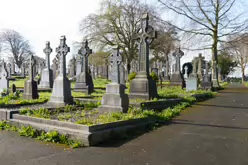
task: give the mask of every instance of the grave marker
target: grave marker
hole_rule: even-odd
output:
[[[136,39],[138,41],[139,47],[139,59],[138,72],[135,78],[131,81],[130,86],[130,98],[136,98],[149,99],[157,97],[157,88],[156,83],[155,81],[151,79],[149,72],[149,47],[153,40],[157,37],[156,32],[153,28],[153,27],[149,25],[149,18],[148,14],[146,14],[142,17],[141,22],[141,27],[138,29],[137,34],[138,35]]]
[[[73,103],[73,98],[71,94],[71,85],[66,75],[66,60],[65,58],[68,52],[69,54],[70,50],[70,47],[67,46],[65,36],[61,36],[60,40],[60,44],[56,49],[57,54],[59,58],[59,66],[60,64],[59,70],[59,74],[56,78],[53,85],[53,89],[51,97],[49,103],[52,104],[60,105],[71,104]]]

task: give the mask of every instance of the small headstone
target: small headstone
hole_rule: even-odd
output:
[[[24,88],[23,98],[27,100],[32,99],[38,99],[39,97],[37,87],[37,83],[38,82],[34,81],[33,76],[34,72],[34,68],[36,64],[36,61],[33,55],[30,56],[29,67],[29,80],[25,81]]]
[[[180,48],[177,48],[175,52],[173,54],[174,58],[175,56],[176,62],[175,67],[175,71],[172,75],[171,80],[171,84],[174,85],[178,85],[183,87],[185,86],[185,82],[182,74],[180,68],[180,60],[181,58],[184,54],[183,50],[182,52]]]
[[[73,98],[71,94],[71,85],[66,75],[66,60],[65,58],[68,52],[70,52],[70,47],[67,46],[65,36],[61,36],[60,43],[60,44],[56,49],[57,54],[59,57],[59,62],[60,65],[59,70],[60,68],[59,74],[56,78],[53,85],[53,89],[51,97],[49,103],[52,104],[59,105],[72,104],[73,102]]]
[[[146,14],[142,17],[141,22],[141,26],[138,30],[137,32],[137,36],[136,40],[138,41],[139,47],[139,59],[138,72],[135,78],[131,81],[130,86],[130,93],[129,97],[133,99],[137,98],[148,99],[154,98],[158,96],[156,83],[151,77],[149,71],[149,47],[152,42],[157,36],[157,34],[153,27],[149,25],[149,18],[148,14]]]
[[[50,68],[50,55],[52,52],[52,50],[50,46],[50,42],[48,40],[46,43],[46,46],[44,50],[42,51],[46,54],[46,58],[45,67],[42,71],[41,78],[39,86],[39,88],[52,88],[53,86],[53,72]]]
[[[91,53],[92,55],[92,50],[90,49],[88,45],[88,41],[86,40],[87,41],[83,43],[81,48],[79,49],[78,54],[82,57],[83,67],[82,71],[77,77],[76,83],[74,89],[74,91],[83,92],[87,94],[91,94],[94,90],[94,86],[93,82],[92,77],[89,73],[88,64],[88,58]]]
[[[119,51],[119,47],[117,46],[118,47],[114,47],[114,51],[112,55],[110,56],[110,60],[112,67],[112,83],[106,85],[106,94],[102,97],[101,106],[98,108],[99,112],[122,112],[126,113],[128,111],[129,105],[129,99],[127,94],[125,94],[125,86],[122,84],[120,84],[120,66],[122,62],[122,57]]]
[[[6,63],[3,61],[2,60],[1,67],[1,72],[0,76],[1,74],[0,85],[0,92],[3,92],[4,90],[8,90],[9,86],[9,82],[7,78],[9,73],[8,72],[6,67]]]

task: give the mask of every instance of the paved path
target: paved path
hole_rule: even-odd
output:
[[[172,124],[160,128],[152,132],[143,135],[120,146],[104,147],[92,147],[70,150],[64,150],[64,146],[55,145],[51,144],[47,145],[42,142],[20,136],[15,133],[9,132],[0,132],[0,165],[7,165],[13,164],[24,165],[248,165],[248,90],[238,85],[231,85],[229,88],[223,91],[215,98],[198,104],[182,112],[180,116],[174,120]]]

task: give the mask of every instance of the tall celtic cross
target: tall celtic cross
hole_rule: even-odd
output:
[[[204,58],[201,53],[200,53],[198,57],[198,74],[202,74],[202,62],[204,59]]]
[[[120,84],[120,69],[119,67],[122,62],[122,56],[121,54],[118,46],[114,46],[116,47],[113,47],[113,52],[111,56],[110,57],[110,62],[112,67],[111,69],[112,77],[111,75],[112,81],[113,83],[117,83]]]
[[[51,47],[50,46],[50,42],[48,41],[47,40],[45,49],[43,49],[43,51],[46,55],[46,66],[49,70],[50,68],[50,55],[52,52],[53,51]]]
[[[139,45],[139,72],[146,73],[148,76],[149,74],[149,47],[153,40],[157,37],[157,33],[153,28],[153,27],[149,25],[149,18],[148,14],[144,14],[141,20],[140,28],[139,28],[137,32],[137,36],[135,39],[138,41]]]
[[[180,72],[180,59],[184,54],[183,50],[182,52],[180,48],[181,47],[177,48],[175,52],[174,51],[173,55],[176,59],[176,63],[175,72]]]
[[[29,72],[29,77],[31,81],[33,81],[34,71],[34,66],[36,65],[36,61],[33,55],[31,55],[30,58],[29,69],[30,67]]]
[[[87,72],[88,74],[88,58],[91,53],[92,55],[92,49],[89,48],[88,44],[88,40],[87,40],[83,43],[82,44],[82,45],[78,52],[78,54],[82,56],[83,67],[83,71],[85,74],[85,76]]]
[[[60,45],[56,48],[57,56],[58,54],[59,63],[60,67],[59,65],[59,76],[61,76],[65,77],[66,75],[66,62],[65,58],[68,52],[70,52],[70,47],[67,46],[66,42],[66,38],[65,36],[61,36],[60,41]]]

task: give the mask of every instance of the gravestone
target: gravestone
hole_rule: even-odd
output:
[[[58,67],[58,59],[55,57],[53,60],[52,68],[53,76],[53,82],[58,75],[58,71],[57,73]]]
[[[102,77],[106,79],[109,79],[108,72],[109,72],[108,69],[109,71],[108,62],[109,64],[108,59],[105,59],[104,65],[105,64],[103,67],[103,70]]]
[[[72,104],[73,102],[73,98],[71,94],[71,85],[66,75],[66,56],[69,51],[70,53],[70,47],[67,46],[65,36],[61,36],[60,43],[60,45],[56,48],[56,52],[59,58],[60,63],[59,61],[60,66],[59,69],[60,69],[59,74],[56,78],[53,85],[53,89],[51,97],[49,103],[52,104],[59,105]]]
[[[4,90],[8,90],[9,86],[9,80],[7,79],[9,74],[6,67],[6,64],[3,60],[1,63],[1,72],[0,87],[0,92],[3,92]]]
[[[14,84],[12,84],[11,89],[11,93],[15,93],[16,91],[16,85]]]
[[[76,77],[80,75],[83,71],[83,59],[81,55],[77,55],[76,62]]]
[[[184,68],[185,72],[184,75],[184,79],[187,79],[188,77],[188,67],[186,65]]]
[[[165,62],[164,75],[163,79],[166,81],[169,81],[170,80],[169,71],[169,61],[168,58]]]
[[[12,69],[10,62],[9,64],[8,62],[7,67],[8,77],[11,77]]]
[[[70,77],[74,77],[76,73],[76,69],[75,71],[76,65],[76,60],[74,56],[70,61],[69,68],[69,73]]]
[[[23,98],[27,100],[34,99],[38,99],[39,97],[37,87],[37,83],[38,82],[34,81],[33,76],[34,72],[34,68],[36,64],[36,61],[33,55],[30,56],[29,67],[29,80],[25,81],[24,88]]]
[[[125,113],[128,111],[129,105],[129,99],[127,94],[125,94],[125,86],[122,84],[120,84],[120,66],[122,62],[122,57],[120,53],[119,48],[117,45],[114,49],[113,53],[110,57],[110,60],[112,68],[111,73],[112,71],[112,81],[111,83],[106,85],[106,94],[104,94],[102,98],[101,105],[98,109],[100,113],[109,112],[121,112]]]
[[[133,99],[137,98],[148,99],[154,98],[158,96],[157,93],[157,88],[156,83],[151,77],[149,73],[149,47],[153,40],[157,37],[156,32],[153,28],[153,27],[149,25],[149,18],[148,14],[146,14],[142,17],[141,22],[141,26],[138,30],[137,32],[137,36],[136,40],[138,41],[139,47],[139,68],[138,72],[136,76],[130,83],[130,93],[129,97]]]
[[[50,42],[48,40],[46,43],[46,46],[44,50],[42,51],[46,54],[46,58],[45,67],[42,71],[40,84],[39,87],[40,88],[52,88],[53,86],[53,72],[50,68],[50,55],[52,52],[52,50],[50,46]]]
[[[198,57],[198,68],[197,73],[199,81],[202,81],[203,76],[202,63],[204,59],[204,56],[203,58],[201,52]]]
[[[180,60],[181,58],[184,54],[183,50],[182,52],[180,48],[177,48],[175,52],[174,51],[173,55],[175,58],[176,59],[175,70],[172,75],[171,78],[171,84],[174,85],[178,85],[183,87],[185,86],[185,82],[182,74],[180,68]]]
[[[76,83],[74,89],[74,91],[83,92],[87,94],[91,94],[94,90],[94,86],[93,82],[92,77],[89,73],[88,64],[88,58],[91,53],[92,55],[92,50],[90,49],[88,45],[88,41],[86,40],[87,41],[83,43],[81,48],[79,49],[78,54],[82,57],[83,65],[83,70],[77,77]]]
[[[213,87],[214,87],[218,88],[219,86],[218,81],[217,77],[218,79],[218,70],[216,61],[213,61],[212,66],[212,83]]]
[[[212,88],[212,84],[210,76],[208,73],[209,73],[209,65],[207,61],[205,61],[205,72],[203,76],[203,81],[202,79],[201,85],[202,89],[211,90]]]
[[[124,64],[122,62],[119,67],[120,71],[120,84],[124,85],[125,87],[126,85],[125,72]]]

